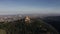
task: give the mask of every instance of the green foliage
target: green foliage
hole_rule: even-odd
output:
[[[49,31],[50,33],[52,30],[52,28],[51,28],[41,20],[35,20],[37,19],[31,21],[34,21],[32,22],[28,25],[26,25],[24,21],[17,20],[17,21],[5,23],[4,24],[0,24],[0,29],[3,29],[9,31],[10,33],[11,34],[11,33],[16,34],[29,34],[27,33],[33,34],[37,34],[43,32],[44,33],[45,31],[45,33]]]

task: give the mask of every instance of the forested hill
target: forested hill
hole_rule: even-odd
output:
[[[45,16],[43,20],[42,18],[43,21],[53,26],[54,27],[60,32],[60,16],[47,16],[46,18]]]
[[[23,18],[22,20],[21,18],[21,20],[14,21],[12,22],[4,23],[0,23],[0,29],[2,29],[6,31],[6,34],[58,34],[58,32],[54,29],[56,28],[54,28],[50,25],[46,23],[45,24],[42,20],[38,19],[31,19],[31,22],[27,24],[26,23]]]

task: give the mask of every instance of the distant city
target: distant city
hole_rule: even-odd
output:
[[[21,16],[19,15],[1,15],[0,18],[0,22],[8,22],[20,19]]]
[[[22,15],[18,14],[16,15],[0,15],[0,22],[8,22],[18,20],[26,16],[32,16],[29,18],[35,18],[37,17],[41,18],[49,16],[56,16],[60,14],[51,14],[53,15],[49,14],[50,15],[46,14],[20,14]]]

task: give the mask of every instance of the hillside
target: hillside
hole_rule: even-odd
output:
[[[60,32],[60,26],[59,28],[60,24],[60,16],[46,16],[48,17],[44,17],[42,20],[47,23],[51,25],[55,28]]]
[[[25,19],[20,19],[22,20],[12,21],[14,22],[2,23],[0,25],[0,29],[2,29],[6,31],[6,34],[58,34],[58,33],[55,29],[55,28],[48,24],[39,19],[31,19],[31,23],[30,23],[27,25],[25,21],[23,20]]]

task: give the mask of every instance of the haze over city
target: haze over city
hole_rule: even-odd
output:
[[[50,13],[55,14],[59,14],[60,12],[60,0],[0,0],[0,15],[4,15],[15,14],[35,14],[33,13],[42,14],[52,14]]]

